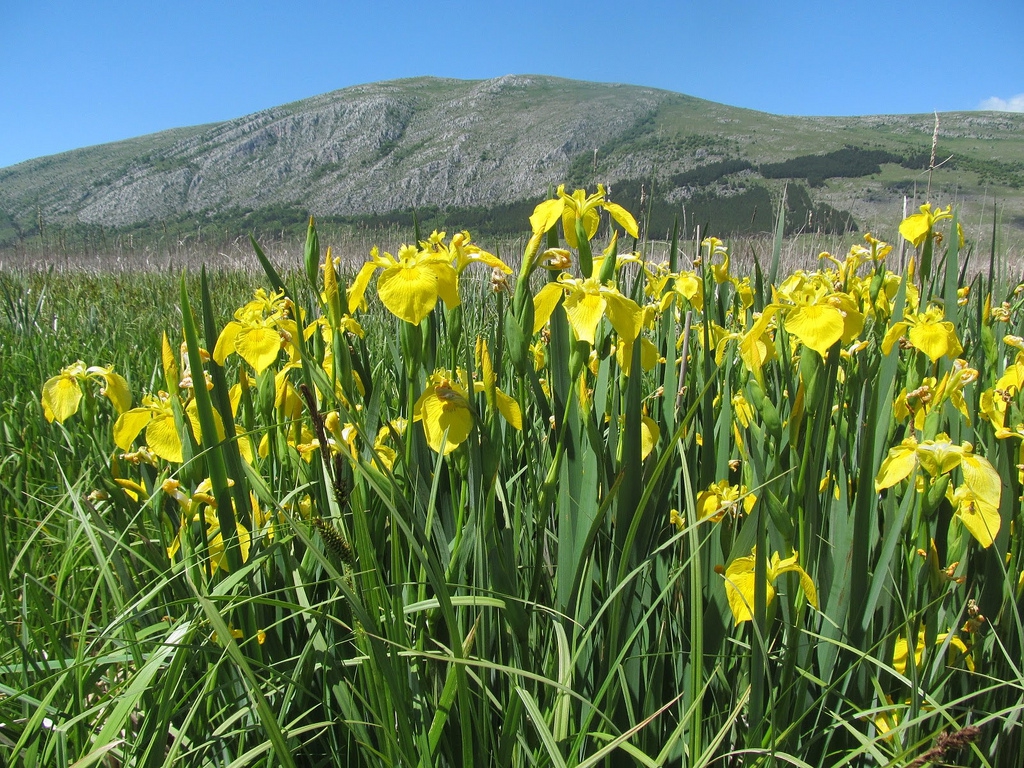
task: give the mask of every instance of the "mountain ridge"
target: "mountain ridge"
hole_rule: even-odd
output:
[[[931,115],[879,115],[859,117],[791,117],[728,106],[645,86],[592,83],[538,75],[509,75],[485,81],[422,77],[352,86],[218,123],[174,129],[30,160],[0,170],[0,245],[29,237],[41,226],[126,228],[152,225],[187,216],[203,218],[230,211],[253,212],[281,206],[327,217],[382,217],[398,211],[490,208],[543,197],[557,183],[592,186],[599,181],[641,198],[664,209],[664,215],[694,207],[694,200],[724,200],[754,195],[763,208],[765,195],[778,199],[782,185],[802,184],[812,220],[821,205],[847,216],[849,223],[870,223],[884,217],[916,186],[924,186],[935,118]],[[953,157],[931,175],[940,202],[959,202],[972,212],[997,194],[1011,221],[1024,220],[1024,114],[973,112],[940,114],[937,163]],[[804,167],[819,166],[811,176],[781,176]],[[864,163],[871,151],[885,162]],[[699,176],[702,183],[675,183]]]

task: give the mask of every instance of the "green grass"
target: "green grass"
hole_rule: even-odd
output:
[[[627,377],[616,351],[625,341],[607,319],[599,321],[592,356],[569,305],[556,307],[543,333],[533,334],[534,297],[555,275],[518,264],[507,294],[491,292],[489,270],[471,265],[460,279],[461,306],[438,305],[419,326],[400,320],[381,304],[379,271],[357,316],[365,336],[341,330],[356,265],[343,261],[337,294],[325,282],[319,243],[265,271],[1,271],[0,276],[0,614],[0,754],[9,764],[37,765],[858,765],[903,766],[945,744],[951,764],[997,766],[1021,763],[1022,649],[1019,445],[981,418],[981,397],[1016,359],[1006,334],[1024,335],[1021,300],[1009,275],[988,273],[987,237],[969,226],[963,251],[936,247],[934,271],[917,279],[921,296],[941,298],[978,380],[964,389],[970,421],[937,393],[920,430],[893,414],[896,396],[952,369],[906,344],[883,353],[885,332],[914,306],[898,253],[861,267],[858,277],[827,274],[827,296],[849,292],[860,312],[873,305],[862,329],[821,356],[803,343],[795,305],[778,306],[792,248],[810,269],[829,269],[815,235],[787,243],[779,237],[734,244],[731,281],[714,280],[723,257],[693,242],[639,243],[649,261],[683,273],[697,255],[699,295],[669,297],[641,333],[659,353],[647,371],[637,342]],[[76,360],[115,367],[134,393],[170,391],[185,461],[133,464],[112,441],[113,408],[93,381],[84,382],[81,410],[62,424],[46,422],[40,400],[42,383]],[[879,494],[873,484],[888,450],[910,434],[924,442],[942,431],[986,457],[1002,476],[999,535],[988,549],[965,532],[940,486],[965,487],[963,469],[933,479],[924,469]],[[260,374],[233,353],[220,365],[198,359],[257,288],[284,290],[307,323],[324,316],[333,333],[286,333],[298,365],[285,369],[286,352]],[[432,449],[412,406],[434,391],[473,425],[465,441],[445,457]],[[780,313],[767,343],[777,354],[757,371],[748,367],[741,344],[756,310]],[[734,623],[724,573],[752,554],[751,622]],[[720,521],[700,516],[706,489],[725,480],[757,497],[751,508],[723,506]],[[644,305],[661,298],[635,264],[604,262],[621,293]],[[778,575],[770,603],[765,579],[775,553],[796,556],[817,589],[817,609],[795,572]],[[490,350],[496,385],[521,408],[521,431],[496,410],[480,340]],[[897,641],[923,632],[925,652],[898,671],[892,658]],[[196,371],[205,364],[211,388],[180,388],[183,341]],[[972,260],[970,296],[957,306],[958,267]],[[1006,424],[1012,429],[1024,413],[1020,392],[1008,392]],[[459,393],[458,369],[483,383],[482,391]],[[1009,311],[995,322],[982,311],[987,296]],[[749,276],[754,305],[745,309],[737,283]],[[650,422],[659,429],[649,456],[641,452]],[[969,665],[954,649],[949,632],[969,645]],[[201,435],[182,414],[192,401]],[[167,331],[172,358],[161,361],[160,342]],[[713,325],[735,335],[715,346]],[[574,269],[589,259],[584,239]],[[435,391],[437,369],[451,382]],[[921,557],[935,539],[936,561]]]

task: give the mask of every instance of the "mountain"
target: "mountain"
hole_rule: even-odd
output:
[[[581,82],[542,76],[508,76],[484,81],[419,78],[355,86],[221,123],[178,129],[28,161],[0,170],[0,246],[26,242],[48,228],[74,233],[132,231],[141,233],[204,221],[236,233],[290,221],[304,227],[305,214],[369,224],[403,220],[415,208],[424,217],[487,230],[523,229],[533,204],[560,182],[572,187],[605,183],[615,200],[635,210],[650,210],[650,234],[660,238],[676,216],[723,234],[770,228],[774,207],[786,186],[793,230],[833,231],[881,225],[891,230],[906,196],[924,202],[935,120],[933,115],[895,115],[845,118],[780,116],[736,108],[653,88]],[[961,203],[965,217],[991,215],[993,198],[1002,206],[1004,222],[1024,232],[1024,114],[965,112],[941,114],[930,195],[936,204]]]

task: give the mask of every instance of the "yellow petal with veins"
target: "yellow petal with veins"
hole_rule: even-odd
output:
[[[916,455],[921,465],[932,477],[937,477],[950,471],[960,465],[964,452],[962,447],[953,443],[946,434],[941,433],[933,440],[924,441],[916,448]]]
[[[888,355],[896,341],[903,336],[910,324],[906,321],[901,321],[893,324],[887,331],[883,339],[881,346],[881,350],[883,354]]]
[[[102,366],[92,366],[87,369],[88,374],[93,377],[101,377],[104,383],[102,392],[111,402],[119,414],[131,408],[131,394],[126,380],[110,368]]]
[[[643,461],[650,455],[660,439],[660,429],[657,423],[647,415],[643,415],[641,427],[641,457]]]
[[[378,280],[377,288],[378,294],[385,307],[395,315],[406,322],[417,325],[430,313],[438,300],[436,275],[424,268],[399,268],[385,270]]]
[[[152,418],[146,429],[146,442],[154,454],[170,462],[179,463],[183,460],[181,442],[173,416],[169,414],[160,414]]]
[[[642,329],[643,311],[633,300],[623,296],[616,290],[605,289],[601,292],[606,302],[607,314],[610,321],[621,339],[632,342],[636,339]]]
[[[998,473],[988,460],[972,453],[965,453],[962,459],[961,466],[964,477],[964,486],[954,493],[954,499],[957,503],[956,514],[974,538],[985,548],[990,547],[1001,526],[1001,517],[999,511],[1002,487],[1002,481]]]
[[[754,606],[755,596],[755,555],[751,555],[737,558],[728,566],[725,573],[727,598],[734,617],[736,625],[753,619],[752,611]],[[769,581],[766,585],[766,606],[775,598],[775,590]]]
[[[426,388],[414,406],[415,420],[421,421],[428,444],[434,451],[446,455],[456,449],[469,435],[473,426],[473,419],[466,390],[445,371],[432,376]]]
[[[911,328],[908,335],[913,346],[925,353],[934,362],[944,355],[955,357],[963,350],[956,337],[952,322],[945,321],[943,322],[924,322],[916,324]]]
[[[509,424],[517,430],[522,431],[522,419],[521,410],[518,402],[513,398],[496,388],[495,391],[496,404],[499,411]]]
[[[44,414],[49,422],[55,421],[62,423],[77,412],[82,395],[81,389],[76,379],[68,374],[61,374],[46,381],[43,386],[42,393],[42,403]]]
[[[836,308],[825,305],[808,305],[798,307],[790,313],[785,322],[786,331],[796,337],[805,345],[825,357],[832,346],[842,338],[844,331],[844,321],[842,313]]]
[[[770,578],[774,580],[780,575],[787,572],[795,572],[799,574],[801,586],[809,603],[815,608],[818,608],[818,601],[816,588],[810,576],[797,562],[797,555],[795,552],[790,558],[779,561],[777,552],[773,557]]]
[[[281,336],[276,329],[269,327],[254,327],[240,329],[235,338],[235,350],[258,374],[274,363],[277,359],[282,346]]]
[[[227,357],[232,353],[236,351],[235,344],[237,336],[244,326],[238,321],[230,321],[223,329],[214,348],[213,358],[219,365],[223,365]],[[169,346],[164,351],[164,365],[165,373],[169,371],[172,367],[176,368],[172,350],[168,356]]]
[[[634,217],[623,207],[611,202],[606,202],[603,206],[614,220],[630,235],[636,239],[639,235],[638,226]]]
[[[599,292],[582,289],[571,292],[566,298],[564,304],[568,319],[576,335],[578,340],[587,342],[592,345],[595,343],[595,336],[597,327],[605,313],[606,303]]]
[[[931,229],[932,220],[930,216],[923,213],[918,213],[910,216],[903,221],[899,227],[899,231],[902,236],[916,247],[920,246],[925,240]]]

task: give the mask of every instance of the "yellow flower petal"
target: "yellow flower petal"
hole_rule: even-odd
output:
[[[931,229],[931,217],[923,213],[914,214],[903,220],[899,227],[899,231],[902,236],[916,247],[920,246],[925,240]]]
[[[143,407],[130,410],[121,414],[115,422],[113,428],[113,435],[115,443],[121,450],[129,450],[138,434],[147,426],[153,417],[154,413],[152,409]]]
[[[941,433],[933,440],[924,441],[916,448],[916,455],[921,465],[933,478],[951,471],[960,465],[964,452],[962,447],[953,443],[945,433]]]
[[[948,663],[952,664],[967,657],[967,664],[969,668],[973,668],[973,663],[967,655],[969,650],[962,640],[954,634],[951,638],[949,633],[941,633],[936,636],[935,645],[939,646],[946,642],[947,637],[949,637],[947,656]],[[904,637],[899,637],[896,642],[894,649],[893,662],[892,666],[899,674],[906,674],[907,666],[909,659],[909,641]],[[925,629],[922,627],[919,633],[914,655],[915,661],[915,666],[919,668],[922,662],[925,648]]]
[[[641,457],[643,461],[648,457],[656,446],[660,438],[660,429],[658,424],[646,414],[642,416],[641,433]]]
[[[825,305],[803,305],[791,311],[785,322],[786,331],[796,337],[805,345],[825,357],[832,346],[842,338],[845,328],[843,315],[838,309]]]
[[[771,570],[770,578],[774,580],[780,575],[787,572],[795,572],[799,574],[801,586],[809,603],[815,608],[818,608],[818,602],[816,588],[810,576],[797,562],[797,555],[795,552],[791,557],[781,561],[776,561],[777,555],[773,556],[773,566]]]
[[[473,419],[466,390],[446,372],[441,372],[432,376],[430,382],[414,407],[415,419],[421,420],[427,442],[433,451],[446,455],[456,449],[469,435],[473,426]]]
[[[443,266],[423,263],[414,258],[404,258],[400,264],[384,270],[378,281],[377,288],[379,297],[387,309],[404,321],[417,325],[430,313],[436,304],[441,290],[445,291],[446,303],[457,305],[457,288],[454,301],[451,294],[457,283],[457,277],[453,268],[448,264],[447,271],[434,268]]]
[[[282,346],[281,336],[276,329],[269,327],[254,327],[241,329],[235,337],[235,349],[238,353],[258,374],[276,362]]]
[[[87,369],[87,373],[94,377],[98,376],[104,381],[103,393],[111,402],[118,413],[122,413],[131,407],[131,394],[126,380],[110,368],[101,366],[93,366]]]
[[[633,300],[621,295],[616,289],[604,288],[601,293],[606,303],[607,314],[610,321],[621,339],[627,341],[632,341],[636,339],[642,328],[643,311]]]
[[[955,357],[961,353],[962,349],[956,337],[954,327],[951,322],[922,322],[912,326],[908,335],[913,346],[925,353],[934,362],[944,355]]]
[[[965,451],[960,461],[965,483],[978,497],[994,508],[998,508],[1000,503],[1002,487],[1002,479],[998,472],[988,460],[969,451]]]
[[[970,453],[965,453],[962,459],[961,466],[964,477],[964,486],[953,494],[956,507],[955,514],[975,539],[985,548],[991,546],[1001,527],[1001,517],[999,511],[1002,487],[1002,481],[998,473],[988,460]]]
[[[546,325],[559,301],[564,296],[564,289],[560,283],[547,283],[534,297],[534,327],[532,332],[536,334]]]
[[[614,220],[630,235],[636,239],[639,235],[638,226],[634,217],[624,208],[614,203],[606,202],[603,206]]]
[[[82,396],[82,392],[77,380],[70,375],[62,373],[46,381],[43,386],[41,398],[45,416],[49,422],[55,421],[62,423],[77,412]]]
[[[883,339],[881,347],[883,354],[888,355],[896,341],[900,339],[905,333],[910,324],[906,321],[901,321],[893,324],[887,331]]]
[[[916,466],[917,462],[917,441],[913,438],[908,438],[899,445],[890,449],[887,456],[883,461],[875,480],[875,487],[876,493],[893,486],[909,476]]]
[[[460,305],[461,302],[458,290],[458,273],[450,264],[437,262],[430,266],[437,276],[437,288],[438,294],[448,309],[450,309]]]
[[[146,428],[146,441],[151,451],[156,455],[170,462],[179,463],[183,461],[181,440],[173,416],[169,414],[160,414],[153,417]]]
[[[519,404],[515,399],[506,394],[501,389],[495,388],[495,394],[496,404],[499,411],[508,423],[517,430],[522,431],[522,416]]]
[[[219,365],[223,365],[227,357],[231,354],[236,351],[235,346],[236,338],[238,334],[244,327],[239,321],[230,321],[224,328],[219,336],[214,349],[213,358]],[[173,352],[168,355],[169,348],[165,348],[164,353],[164,367],[165,372],[169,369],[168,362],[170,361],[173,367],[174,361]]]
[[[752,613],[755,597],[755,557],[753,553],[749,556],[738,557],[728,566],[725,573],[727,597],[736,625],[753,619]],[[766,586],[766,605],[770,604],[775,596],[775,589],[770,582]]]
[[[583,289],[575,290],[566,297],[564,305],[568,319],[578,339],[594,345],[596,330],[605,312],[606,304],[599,291]]]
[[[371,261],[363,265],[348,290],[347,295],[348,313],[351,315],[355,313],[357,309],[366,309],[365,292],[371,278],[379,265]]]
[[[547,200],[537,205],[533,213],[530,217],[530,221],[533,233],[538,234],[546,232],[552,228],[558,221],[561,217],[564,206],[564,202],[560,197],[555,199]]]
[[[641,367],[643,371],[651,371],[660,359],[659,349],[646,337],[640,337],[641,351]],[[632,352],[634,341],[623,340],[616,348],[616,359],[625,376],[631,375]]]

